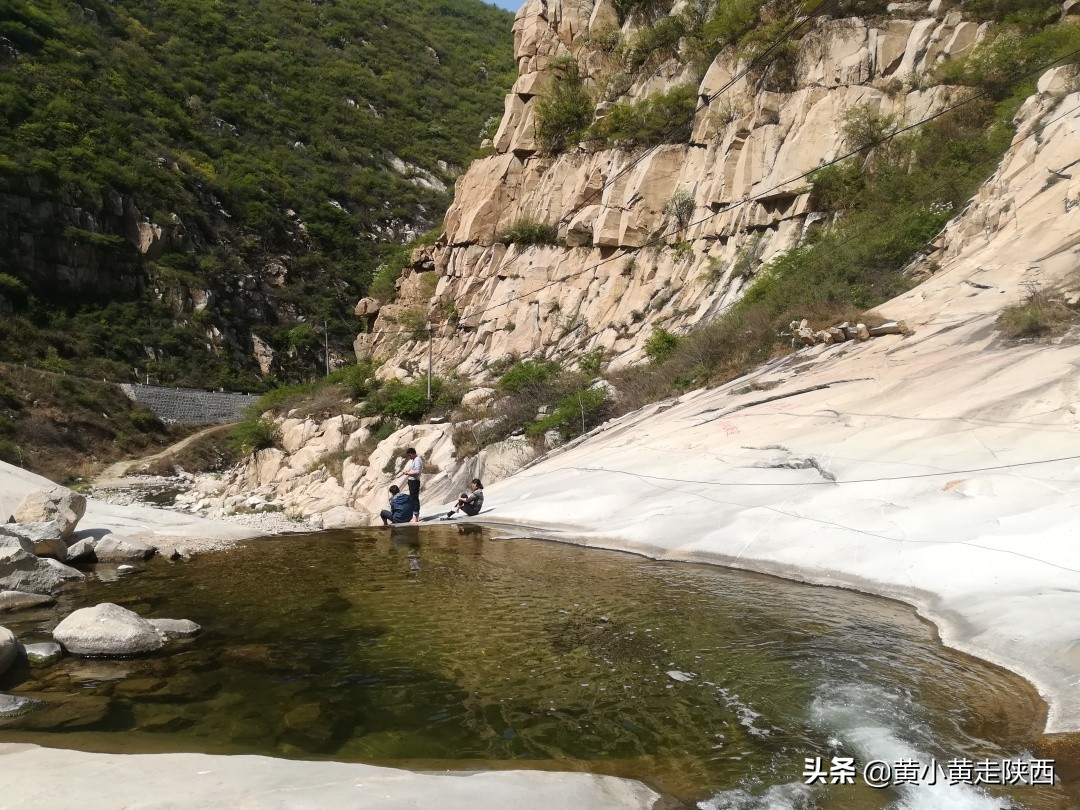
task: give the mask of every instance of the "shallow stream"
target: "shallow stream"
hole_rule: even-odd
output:
[[[931,628],[903,605],[834,589],[817,588],[710,566],[659,563],[627,555],[535,541],[496,540],[472,527],[427,527],[271,538],[181,563],[154,561],[132,576],[92,578],[54,609],[5,621],[25,642],[50,639],[50,628],[73,608],[110,600],[147,616],[194,619],[205,629],[194,641],[175,642],[159,657],[118,661],[66,659],[51,667],[5,675],[0,690],[51,700],[53,708],[25,716],[20,729],[0,730],[0,739],[115,752],[194,751],[359,761],[424,769],[534,768],[590,771],[638,778],[683,804],[705,808],[895,808],[899,810],[1066,808],[1071,803],[1060,787],[981,788],[945,784],[874,789],[862,784],[807,788],[801,775],[807,757],[897,760],[1027,759],[1044,721],[1044,708],[1031,687],[1012,675],[942,647]]]

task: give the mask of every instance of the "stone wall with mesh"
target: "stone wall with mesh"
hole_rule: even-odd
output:
[[[128,397],[152,410],[163,422],[185,424],[216,424],[243,420],[246,409],[258,399],[258,395],[153,386],[138,384],[121,384],[122,388]]]

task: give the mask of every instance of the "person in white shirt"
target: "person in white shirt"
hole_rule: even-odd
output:
[[[423,472],[423,459],[419,456],[414,448],[409,448],[406,452],[406,458],[405,475],[413,511],[413,522],[419,522],[420,514],[420,501],[419,497],[420,487],[420,478]]]

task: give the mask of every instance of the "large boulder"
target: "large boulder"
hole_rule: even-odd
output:
[[[9,571],[19,567],[24,567],[26,562],[35,557],[32,543],[22,536],[9,531],[7,527],[0,526],[0,577],[5,576]]]
[[[27,644],[22,647],[29,663],[33,666],[48,666],[60,660],[63,656],[63,651],[59,644],[52,642],[41,642],[43,643]]]
[[[64,525],[58,520],[27,523],[9,523],[3,527],[7,535],[20,537],[31,543],[34,553],[38,556],[52,557],[63,561],[67,559],[67,545],[63,539]]]
[[[64,487],[54,486],[33,491],[25,497],[13,514],[13,521],[20,524],[56,521],[61,525],[61,538],[66,542],[70,540],[79,521],[86,512],[86,498]]]
[[[164,645],[163,635],[150,622],[131,611],[111,603],[103,603],[96,606],[77,610],[65,618],[53,631],[53,637],[71,654],[88,657],[127,657],[155,652]]]
[[[83,562],[87,563],[96,561],[95,550],[97,540],[94,538],[87,538],[77,541],[67,548],[67,562]]]
[[[119,534],[108,534],[98,540],[94,545],[93,553],[98,562],[124,562],[149,559],[155,552],[154,547],[140,541]]]
[[[0,591],[0,612],[16,612],[55,604],[56,599],[47,595],[8,590]]]
[[[355,528],[369,526],[371,522],[371,515],[364,511],[345,506],[336,506],[320,514],[322,529],[326,530]]]
[[[0,627],[0,675],[2,675],[14,661],[18,654],[19,646],[13,633],[8,629],[4,627]]]
[[[0,590],[44,594],[51,594],[66,582],[80,580],[85,577],[82,573],[56,560],[39,558],[33,554],[33,546],[25,539],[0,531]]]

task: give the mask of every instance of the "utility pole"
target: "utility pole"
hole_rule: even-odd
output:
[[[428,358],[427,381],[427,398],[429,402],[432,398],[432,345],[433,341],[432,326],[429,322],[428,327]]]
[[[328,341],[327,322],[324,318],[324,346],[325,362],[326,376],[329,376],[330,372],[330,367],[328,347]]]

